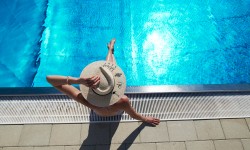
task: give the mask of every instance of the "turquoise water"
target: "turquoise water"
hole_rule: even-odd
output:
[[[103,0],[84,1],[74,0],[50,0],[46,1],[34,0],[24,1],[11,0],[0,2],[0,12],[1,16],[0,29],[0,77],[5,80],[0,83],[0,87],[27,87],[31,86],[40,87],[49,86],[45,79],[46,75],[53,74],[68,75],[78,77],[85,66],[93,61],[104,60],[107,52],[106,44],[112,37],[116,37],[115,53],[118,65],[125,71],[128,86],[147,85],[214,84],[237,84],[250,83],[250,38],[250,0],[241,1],[211,0],[147,0],[141,1],[123,0],[119,1]]]

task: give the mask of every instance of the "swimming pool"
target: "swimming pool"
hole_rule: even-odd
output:
[[[250,0],[241,1],[193,0],[147,0],[141,1],[123,0],[119,1],[97,0],[81,2],[77,0],[52,0],[44,1],[32,0],[25,2],[11,0],[0,2],[1,10],[0,35],[0,77],[4,80],[0,83],[0,87],[45,87],[49,86],[44,77],[49,74],[57,74],[75,76],[79,76],[82,69],[91,62],[105,59],[106,51],[106,44],[112,37],[116,37],[115,53],[119,66],[126,72],[128,86],[174,85],[215,84],[250,84],[250,50],[249,46],[250,40],[250,11]]]

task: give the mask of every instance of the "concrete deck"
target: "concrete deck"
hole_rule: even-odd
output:
[[[250,118],[240,118],[236,119],[227,119],[205,120],[170,121],[162,121],[160,125],[156,127],[152,127],[140,122],[116,123],[101,123],[79,124],[46,124],[24,125],[0,125],[0,150],[80,150],[109,150],[109,149],[113,150],[117,149],[122,150],[128,149],[133,150],[250,150]]]

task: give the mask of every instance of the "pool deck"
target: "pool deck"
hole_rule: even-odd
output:
[[[101,123],[69,124],[41,124],[19,125],[0,125],[0,150],[80,150],[110,150],[118,149],[123,150],[127,149],[136,150],[216,150],[250,150],[250,118],[236,118],[234,119],[195,120],[169,121],[162,121],[160,125],[156,127],[152,127],[140,122]]]

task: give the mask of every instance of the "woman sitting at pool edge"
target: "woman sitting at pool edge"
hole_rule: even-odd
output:
[[[85,96],[85,99],[82,93],[82,92],[70,84],[79,84],[85,87],[94,89],[93,90],[97,89],[97,88],[100,82],[100,76],[96,75],[89,77],[82,77],[78,78],[66,76],[51,75],[46,77],[47,81],[54,87],[60,91],[64,93],[76,101],[82,104],[91,109],[97,114],[101,116],[113,116],[119,114],[119,112],[123,112],[124,111],[128,114],[133,118],[150,124],[154,126],[159,124],[160,120],[156,118],[147,116],[147,117],[143,116],[135,111],[135,110],[131,105],[127,96],[123,95],[118,100],[118,101],[113,104],[109,105],[105,107],[101,107],[89,102]],[[114,55],[114,49],[115,39],[113,39],[107,44],[108,49],[108,53],[106,57],[106,61],[109,62],[113,63],[115,66],[116,62]]]

